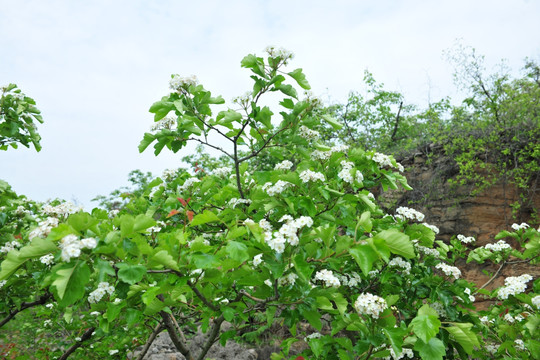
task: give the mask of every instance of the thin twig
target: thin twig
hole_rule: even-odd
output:
[[[81,336],[81,340],[72,345],[59,359],[60,360],[65,360],[82,345],[83,342],[89,339],[92,335],[95,329],[95,327],[90,327],[92,328],[87,329],[83,335]]]
[[[163,324],[161,322],[156,325],[156,326],[146,342],[144,347],[141,352],[138,356],[136,360],[142,360],[150,348],[150,347],[154,341],[157,336],[164,328]]]
[[[506,262],[507,261],[504,261],[496,272],[485,284],[481,286],[478,290],[480,290],[484,288],[490,284],[499,274],[503,267],[505,266]],[[474,292],[477,293],[478,291]]]
[[[20,307],[19,309],[12,310],[9,315],[0,322],[0,328],[12,319],[15,315],[24,310],[35,306],[45,304],[52,295],[51,293],[47,293],[43,295],[41,295],[38,299],[38,300],[31,302],[23,302]]]

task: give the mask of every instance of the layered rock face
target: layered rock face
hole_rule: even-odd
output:
[[[532,226],[539,226],[535,223],[534,215],[539,208],[540,198],[537,183],[529,191],[531,201],[522,205],[518,211],[513,212],[512,204],[519,202],[520,194],[516,186],[509,181],[500,180],[480,193],[473,195],[474,185],[453,186],[451,180],[459,171],[458,165],[450,158],[442,154],[442,148],[431,147],[424,153],[417,153],[409,157],[399,160],[406,169],[405,174],[413,191],[395,190],[381,193],[379,199],[390,213],[398,206],[405,206],[413,208],[424,213],[426,222],[437,226],[441,230],[437,238],[448,242],[451,237],[460,234],[476,237],[475,247],[495,242],[494,236],[502,230],[511,230],[511,224],[526,222]],[[540,266],[511,261],[501,269],[498,277],[489,284],[488,289],[503,285],[505,277],[528,273],[535,277],[540,276]],[[481,264],[457,264],[462,270],[466,279],[482,286],[491,278],[483,272],[496,273],[500,266],[487,263]],[[479,173],[487,176],[490,170],[478,169]]]

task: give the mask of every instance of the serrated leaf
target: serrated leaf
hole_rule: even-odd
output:
[[[334,130],[339,130],[344,126],[338,120],[333,117],[329,115],[321,115],[322,119],[326,121],[329,125],[331,125]]]
[[[479,347],[480,345],[478,339],[475,334],[470,328],[474,325],[470,323],[451,323],[452,326],[448,327],[444,327],[451,335],[463,348],[468,354],[472,354],[473,347]]]
[[[142,280],[147,271],[146,267],[139,265],[131,265],[124,263],[119,263],[115,265],[120,269],[118,272],[118,278],[124,282],[132,285]]]
[[[428,343],[423,342],[420,340],[417,341],[414,347],[414,349],[418,351],[420,355],[422,360],[442,360],[446,352],[444,343],[440,339],[436,338],[432,338]]]
[[[230,258],[239,262],[243,262],[249,259],[248,249],[246,245],[242,243],[235,241],[229,241],[226,247],[226,252]]]
[[[178,270],[179,270],[177,262],[174,260],[173,256],[169,254],[167,250],[162,250],[158,252],[150,259],[149,263],[149,267],[151,268],[155,267],[154,264],[158,264],[158,267],[165,267],[169,269]]]
[[[417,315],[411,322],[409,326],[411,327],[416,335],[426,343],[432,338],[439,332],[439,328],[441,324],[440,320],[436,316],[430,315]]]
[[[199,215],[194,216],[191,222],[191,226],[195,226],[200,225],[211,222],[215,222],[220,221],[219,217],[215,214],[209,210],[205,210],[202,214],[197,214]]]
[[[18,270],[18,268],[24,264],[28,259],[23,259],[18,256],[18,251],[14,250],[8,252],[6,257],[1,264],[0,277],[0,281],[5,280]]]
[[[365,276],[368,276],[372,268],[374,263],[379,259],[379,255],[371,246],[367,245],[358,245],[349,249],[349,252],[355,260],[359,266]]]
[[[303,74],[302,70],[303,69],[299,68],[293,71],[288,73],[288,75],[292,77],[303,89],[310,90],[311,88],[306,78],[305,74]]]
[[[59,266],[54,273],[54,280],[51,285],[54,289],[54,292],[58,299],[61,306],[68,306],[74,303],[85,295],[85,287],[90,278],[90,270],[86,263],[81,261],[77,261],[74,263],[66,263]]]
[[[414,258],[415,256],[414,248],[412,243],[407,235],[402,233],[395,229],[391,229],[387,230],[384,230],[374,236],[374,239],[383,239],[391,252],[398,255],[402,256],[408,259]]]
[[[40,257],[53,252],[57,250],[57,246],[50,240],[36,237],[32,240],[30,244],[20,249],[19,254],[19,258],[24,259]]]

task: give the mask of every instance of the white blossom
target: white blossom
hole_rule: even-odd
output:
[[[41,209],[43,213],[49,216],[61,217],[65,217],[69,215],[83,210],[82,206],[77,206],[70,202],[65,202],[56,206],[46,205]]]
[[[448,276],[452,276],[456,279],[458,279],[461,275],[461,271],[456,267],[443,263],[440,263],[435,266],[436,268],[441,270],[444,274]]]
[[[517,339],[514,341],[516,349],[520,351],[525,351],[526,349],[524,342],[520,339]]]
[[[174,178],[177,173],[177,170],[175,169],[165,169],[162,174],[162,178],[166,180],[170,180]]]
[[[421,224],[423,225],[434,232],[435,234],[439,234],[439,229],[438,227],[434,225],[430,225],[430,224],[424,222],[424,223]]]
[[[219,177],[225,177],[229,175],[232,171],[233,170],[229,167],[220,167],[222,168],[218,168],[213,171],[213,174]]]
[[[0,248],[0,253],[7,253],[17,248],[20,248],[22,245],[17,241],[12,241],[4,244],[5,245]]]
[[[292,162],[288,160],[287,160],[282,161],[282,162],[275,165],[274,170],[288,170],[292,168],[293,164]]]
[[[314,280],[320,280],[324,282],[325,286],[332,287],[339,287],[341,284],[339,279],[335,276],[334,276],[333,272],[329,270],[324,269],[319,271],[315,274]]]
[[[508,299],[509,295],[516,295],[524,292],[527,286],[527,283],[532,280],[532,276],[528,274],[524,274],[517,277],[509,277],[505,279],[505,286],[500,288],[497,295],[499,299],[504,300]]]
[[[463,235],[459,234],[458,236],[457,234],[457,239],[461,242],[465,244],[471,243],[475,241],[475,238],[471,236],[472,237],[466,237]]]
[[[48,319],[44,321],[43,324],[44,327],[47,327],[52,325],[52,320]]]
[[[233,198],[229,200],[228,205],[234,208],[239,204],[244,204],[248,205],[251,204],[252,201],[249,199]]]
[[[405,171],[404,170],[403,166],[400,164],[396,162],[396,165],[393,164],[392,159],[388,156],[387,155],[375,152],[373,156],[372,155],[372,160],[379,164],[380,168],[385,167],[394,168],[401,172]]]
[[[538,308],[540,309],[540,295],[538,295],[534,297],[531,300],[532,304]]]
[[[357,299],[354,304],[354,306],[357,312],[362,315],[363,314],[368,315],[378,320],[380,314],[385,310],[388,306],[385,300],[378,296],[374,295],[370,293],[362,293]]]
[[[510,227],[516,231],[523,230],[529,228],[529,225],[527,223],[523,223],[519,224],[515,223]]]
[[[257,267],[258,265],[262,263],[262,258],[263,254],[262,253],[257,255],[253,258],[253,266]]]
[[[88,299],[89,303],[96,303],[100,301],[107,292],[110,295],[114,294],[115,288],[107,282],[100,282],[98,285],[97,289],[90,293]]]
[[[113,350],[109,350],[109,355],[113,355],[118,353],[120,351],[115,349]]]
[[[301,137],[308,140],[315,140],[319,138],[320,137],[320,133],[317,131],[310,129],[307,127],[303,125],[299,127],[298,135]]]
[[[486,244],[484,247],[485,249],[490,250],[495,252],[499,252],[504,250],[507,249],[511,249],[511,246],[503,240],[499,240],[497,243],[491,244]]]
[[[169,82],[169,85],[172,90],[186,89],[190,86],[195,86],[198,84],[198,80],[196,76],[192,75],[189,77],[181,77],[180,75],[176,74],[175,74]]]
[[[399,207],[395,210],[398,215],[396,217],[400,216],[407,219],[414,220],[423,221],[424,219],[424,214],[421,213],[411,208],[405,207]]]
[[[192,185],[200,181],[199,179],[195,177],[191,177],[191,178],[186,179],[182,186],[179,187],[179,191],[184,191],[191,187]]]
[[[298,279],[298,275],[297,275],[294,273],[290,273],[278,279],[278,285],[281,286],[291,285],[291,286],[295,284],[296,279]]]
[[[280,47],[280,48],[273,46],[267,46],[264,51],[271,57],[274,58],[279,58],[282,63],[286,65],[288,61],[294,58],[294,54],[291,52],[285,49]]]
[[[94,238],[86,238],[81,240],[81,243],[84,248],[90,249],[94,249],[97,245],[98,241]]]
[[[400,257],[396,257],[394,258],[393,258],[389,261],[388,266],[393,267],[397,267],[401,268],[403,273],[408,275],[409,273],[410,275],[411,264]]]
[[[273,287],[273,285],[271,281],[272,280],[266,279],[264,282],[264,284],[268,286],[269,287]]]
[[[40,262],[46,265],[50,265],[53,264],[54,260],[54,256],[52,254],[48,254],[41,257],[39,258]]]
[[[150,126],[150,131],[171,130],[173,130],[176,124],[177,119],[170,116],[167,116],[153,123],[151,127]]]
[[[325,177],[322,173],[309,170],[304,170],[306,171],[301,172],[299,176],[303,183],[306,183],[310,181],[318,181],[318,180],[323,182],[325,181]]]
[[[51,230],[59,224],[59,220],[57,218],[53,217],[49,217],[44,220],[39,222],[37,227],[30,232],[29,235],[29,239],[32,240],[33,238],[40,237],[44,238],[48,236]]]
[[[286,181],[280,180],[278,180],[274,186],[271,182],[267,182],[264,186],[263,184],[262,190],[267,192],[268,195],[273,196],[274,196],[281,193],[292,185],[291,183]]]

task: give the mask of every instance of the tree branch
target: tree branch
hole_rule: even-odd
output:
[[[83,335],[81,336],[81,340],[72,345],[59,359],[60,360],[65,360],[82,345],[83,342],[89,339],[92,335],[95,329],[95,327],[90,327],[92,328],[87,329]]]
[[[160,314],[163,320],[164,325],[168,332],[169,336],[171,340],[175,346],[186,359],[187,360],[195,360],[190,350],[181,338],[185,338],[182,333],[180,329],[176,327],[174,322],[172,318],[172,315],[164,311],[160,311]]]
[[[205,141],[195,138],[189,138],[186,140],[191,141],[196,141],[202,144],[210,147],[222,152],[223,153],[227,156],[232,159],[234,159],[232,155],[231,155],[226,151],[219,147],[211,144]]]
[[[18,309],[12,310],[7,317],[3,319],[0,323],[0,328],[12,319],[15,315],[24,310],[35,306],[45,304],[52,295],[51,293],[47,293],[45,294],[40,296],[36,301],[30,302],[24,302],[22,303],[20,308]]]
[[[391,141],[395,141],[396,140],[395,138],[397,131],[400,118],[400,113],[402,109],[403,104],[403,100],[402,102],[401,100],[399,108],[395,121],[393,132],[391,136]]]
[[[164,328],[163,324],[161,322],[156,325],[156,326],[146,342],[144,347],[141,352],[137,357],[136,360],[142,360],[150,348],[150,347],[154,341],[157,336]]]

